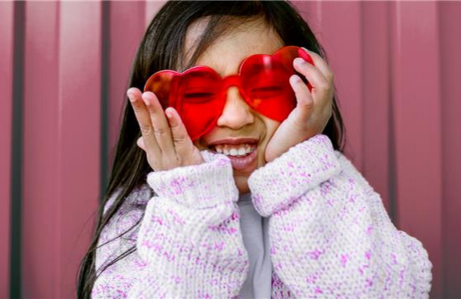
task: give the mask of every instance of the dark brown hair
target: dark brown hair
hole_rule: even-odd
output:
[[[304,47],[319,54],[326,60],[326,54],[306,22],[291,3],[284,1],[225,1],[221,2],[205,1],[170,1],[165,4],[150,23],[139,46],[132,68],[131,75],[128,87],[136,87],[142,90],[145,83],[149,76],[155,72],[164,69],[173,69],[182,64],[182,60],[185,56],[184,49],[185,36],[189,25],[202,18],[208,17],[207,25],[202,36],[195,45],[193,52],[186,68],[192,66],[200,55],[220,36],[232,29],[229,20],[237,18],[242,22],[262,19],[277,32],[285,45],[294,45]],[[115,156],[106,192],[99,210],[98,220],[94,235],[88,250],[82,261],[79,271],[77,290],[77,297],[82,298],[89,298],[96,278],[95,257],[98,246],[98,240],[103,229],[122,206],[127,196],[136,188],[146,183],[146,175],[152,170],[147,162],[144,151],[139,148],[136,144],[137,139],[141,136],[138,124],[131,106],[126,98],[126,104]],[[343,152],[344,138],[344,127],[336,98],[333,98],[333,114],[323,132],[332,142],[335,150]],[[98,273],[137,250],[135,246],[113,260],[102,269],[98,269]],[[103,214],[103,208],[111,196],[115,197],[110,208]],[[130,231],[140,223],[141,219],[125,233]]]

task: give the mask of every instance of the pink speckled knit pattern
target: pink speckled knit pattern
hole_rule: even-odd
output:
[[[388,217],[379,196],[345,156],[334,150],[328,136],[318,135],[293,147],[280,157],[255,171],[248,180],[255,208],[262,216],[270,217],[269,233],[273,266],[272,298],[427,298],[431,285],[431,265],[426,251],[418,240],[395,228]],[[148,184],[159,195],[149,200],[147,187],[136,191],[126,199],[126,204],[146,205],[146,212],[140,227],[125,236],[98,249],[96,260],[97,269],[118,254],[136,244],[137,251],[108,268],[96,281],[92,294],[93,298],[238,298],[238,293],[246,278],[248,267],[248,256],[243,244],[239,225],[238,192],[233,181],[230,160],[223,155],[202,152],[207,163],[148,174]],[[112,238],[141,218],[142,209],[126,212],[122,209],[105,229],[100,239],[100,244]]]
[[[253,173],[249,181],[256,210],[263,216],[271,216],[269,231],[271,243],[271,255],[275,271],[297,298],[427,298],[430,288],[432,266],[424,249],[419,241],[396,229],[390,220],[384,208],[380,197],[347,159],[339,152],[335,152],[328,137],[324,135],[318,135],[305,142],[297,145],[276,160]]]

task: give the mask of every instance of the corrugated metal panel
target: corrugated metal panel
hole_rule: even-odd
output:
[[[128,102],[126,95],[126,91],[128,87],[129,72],[136,53],[137,48],[142,38],[145,28],[145,19],[146,3],[142,2],[110,2],[110,20],[109,61],[108,70],[109,78],[108,97],[109,127],[108,125],[110,161],[115,153],[115,148],[118,137],[122,110]]]
[[[5,298],[9,296],[10,271],[10,211],[11,162],[12,154],[11,154],[13,103],[13,60],[14,42],[13,38],[14,30],[14,2],[0,2],[0,90],[2,90],[0,116],[0,241],[0,297]]]
[[[97,209],[100,179],[100,157],[101,53],[101,2],[26,2],[26,31],[25,54],[26,67],[24,89],[24,183],[23,212],[23,288],[25,297],[39,297],[66,298],[75,296],[76,269],[87,247],[93,222],[91,217]]]
[[[433,285],[432,294],[436,297],[441,297],[442,269],[441,235],[442,231],[442,188],[441,124],[440,61],[441,57],[438,43],[434,42],[439,39],[438,13],[437,4],[433,2],[393,2],[391,6],[392,26],[392,74],[393,86],[392,95],[395,154],[397,214],[399,227],[422,242],[429,252],[430,258],[434,265],[433,272]]]
[[[58,141],[60,129],[61,110],[58,100],[60,82],[59,77],[59,19],[60,15],[58,2],[41,3],[37,2],[27,2],[26,11],[25,61],[26,69],[24,80],[24,140],[23,211],[23,228],[22,233],[23,243],[23,267],[22,271],[23,295],[27,298],[35,296],[57,296],[57,285],[60,263],[59,233],[61,213],[59,208],[63,199],[59,197],[61,186],[59,168],[61,157]],[[43,269],[48,269],[44,275]]]
[[[444,298],[452,298],[461,297],[461,222],[460,218],[461,212],[461,121],[461,53],[461,2],[445,2],[438,3],[439,35],[438,42],[440,54],[440,68],[441,77],[437,79],[440,83],[441,96],[439,100],[441,104],[441,113],[442,169],[442,197],[432,199],[442,202],[442,247],[443,263],[439,267],[443,272],[442,285],[438,287],[444,289]]]

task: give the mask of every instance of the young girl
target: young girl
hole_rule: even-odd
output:
[[[132,72],[127,104],[110,181],[94,238],[80,270],[78,292],[80,298],[334,298],[427,298],[431,287],[431,265],[427,253],[419,241],[394,227],[385,211],[380,197],[342,153],[343,125],[334,95],[333,74],[324,59],[325,54],[309,27],[289,2],[282,1],[232,2],[167,2],[150,24],[139,47]]]

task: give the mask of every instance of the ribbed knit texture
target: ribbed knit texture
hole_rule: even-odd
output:
[[[259,214],[269,218],[270,253],[274,269],[272,279],[272,298],[427,298],[431,285],[431,265],[426,251],[418,240],[395,228],[385,210],[380,197],[344,155],[334,150],[328,136],[318,135],[295,146],[278,158],[253,172],[249,180],[253,203]],[[99,244],[103,244],[123,232],[141,218],[143,209],[145,213],[140,225],[123,237],[98,248],[96,259],[97,270],[133,245],[136,251],[105,270],[98,278],[93,289],[92,298],[236,298],[248,272],[248,256],[243,244],[239,224],[238,193],[232,175],[230,160],[226,156],[203,151],[207,163],[148,174],[148,184],[158,195],[150,199],[148,187],[142,187],[127,198],[124,205],[137,209],[122,208],[103,231]],[[106,209],[113,203],[109,200]]]

